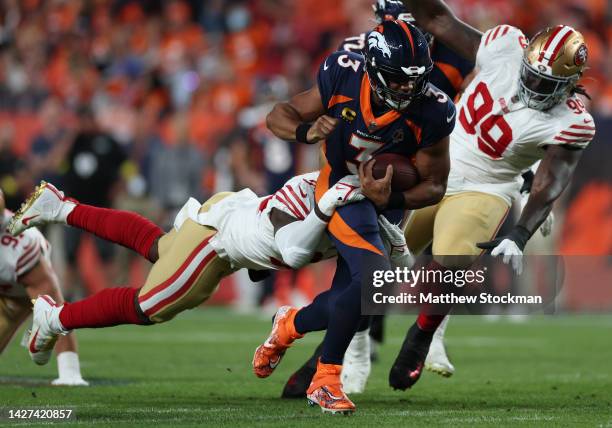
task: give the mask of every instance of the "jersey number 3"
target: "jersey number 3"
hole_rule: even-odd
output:
[[[491,114],[494,102],[487,86],[484,82],[480,82],[476,87],[473,93],[468,96],[467,103],[462,108],[459,115],[459,120],[465,131],[471,135],[478,135],[478,146],[480,150],[494,159],[499,159],[513,140],[513,133],[511,128],[502,115]]]

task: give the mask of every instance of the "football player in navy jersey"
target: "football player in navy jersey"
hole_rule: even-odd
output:
[[[462,88],[464,80],[473,70],[474,64],[460,56],[427,33],[423,33],[430,45],[433,68],[429,77],[429,82],[442,91],[450,98],[454,100]],[[321,354],[322,346],[319,346],[309,360],[305,362],[303,366],[290,376],[284,388],[281,397],[286,398],[303,398],[315,372],[317,361]],[[369,372],[369,360],[363,360],[364,352],[358,351],[355,360],[351,362],[350,367],[346,367],[342,377],[346,392],[362,392]],[[372,7],[374,11],[375,18],[378,23],[399,19],[414,24],[414,19],[400,0],[378,0]],[[434,348],[437,352],[432,356],[433,368],[444,376],[451,376],[454,370],[446,354],[444,345],[441,341]],[[346,38],[341,44],[338,50],[361,55],[366,47],[366,37],[368,33],[363,33],[357,36]],[[372,316],[370,336],[377,342],[381,344],[383,335],[383,316]],[[355,334],[356,339],[352,346],[362,347],[367,346],[367,332]],[[338,61],[344,64],[348,64],[350,54],[338,53]],[[366,371],[360,375],[351,376],[351,370]]]
[[[397,222],[405,209],[415,209],[437,203],[444,196],[449,168],[448,137],[454,127],[455,109],[453,102],[428,81],[433,66],[426,37],[412,24],[399,20],[383,22],[367,35],[364,56],[345,52],[335,52],[325,59],[318,72],[317,86],[293,97],[287,102],[277,104],[267,118],[268,127],[278,138],[308,144],[324,142],[325,163],[317,180],[316,198],[345,175],[360,172],[362,192],[368,199],[340,209],[331,217],[327,233],[339,252],[337,268],[330,290],[319,294],[311,304],[299,310],[289,307],[280,308],[275,317],[272,332],[264,344],[257,348],[253,361],[254,372],[259,377],[269,377],[293,341],[312,331],[327,330],[316,372],[306,394],[310,403],[321,407],[323,411],[347,413],[355,410],[355,406],[343,392],[340,377],[344,353],[359,325],[369,322],[369,318],[360,315],[361,284],[371,282],[372,271],[390,269],[388,258],[381,240],[377,218],[380,211]],[[392,192],[390,184],[393,171],[388,167],[386,177],[373,179],[371,158],[378,153],[394,153],[413,158],[421,180],[416,186],[405,192]]]

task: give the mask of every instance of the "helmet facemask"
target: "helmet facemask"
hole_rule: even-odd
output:
[[[519,93],[520,100],[528,107],[536,110],[545,111],[550,109],[562,101],[571,94],[579,79],[580,75],[565,77],[557,76],[547,73],[548,68],[540,64],[541,70],[534,67],[524,58],[520,70]]]
[[[366,54],[366,71],[372,89],[379,98],[390,108],[394,110],[403,111],[410,105],[413,100],[422,96],[426,89],[429,78],[433,65],[427,67],[423,66],[403,67],[400,70],[386,66],[376,64],[375,58],[371,58]],[[409,84],[411,88],[410,92],[395,90],[390,87],[391,82],[397,83],[403,85]]]

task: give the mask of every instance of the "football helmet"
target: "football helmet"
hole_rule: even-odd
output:
[[[365,67],[372,89],[381,100],[389,107],[395,110],[405,110],[414,99],[424,95],[433,65],[427,40],[418,28],[407,22],[400,20],[395,21],[386,21],[380,24],[372,31],[367,34],[366,41],[366,46],[363,52],[365,59]]]
[[[379,24],[385,21],[400,19],[413,23],[414,19],[411,14],[406,11],[402,1],[396,0],[377,0],[375,4],[372,5],[376,20]]]
[[[573,92],[586,66],[588,55],[588,50],[582,34],[571,27],[563,25],[548,28],[535,35],[524,52],[520,75],[519,98],[530,108],[545,111],[562,101]]]
[[[378,0],[375,4],[372,5],[376,20],[379,24],[385,21],[390,21],[400,19],[410,23],[416,25],[413,15],[407,11],[402,1],[394,0]],[[420,27],[419,29],[427,40],[431,47],[433,40],[433,35],[424,31]]]

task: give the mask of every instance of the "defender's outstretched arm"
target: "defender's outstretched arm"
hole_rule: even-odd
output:
[[[457,18],[457,17],[443,0],[403,0],[404,5],[413,15],[419,27],[433,35],[437,39],[460,55],[472,62],[476,61],[476,54],[478,50],[482,36],[481,32]]]
[[[517,225],[526,229],[532,235],[548,216],[552,209],[553,204],[560,196],[569,183],[575,169],[583,153],[583,149],[572,149],[560,146],[548,146],[546,154],[536,172],[528,201],[523,210]]]

